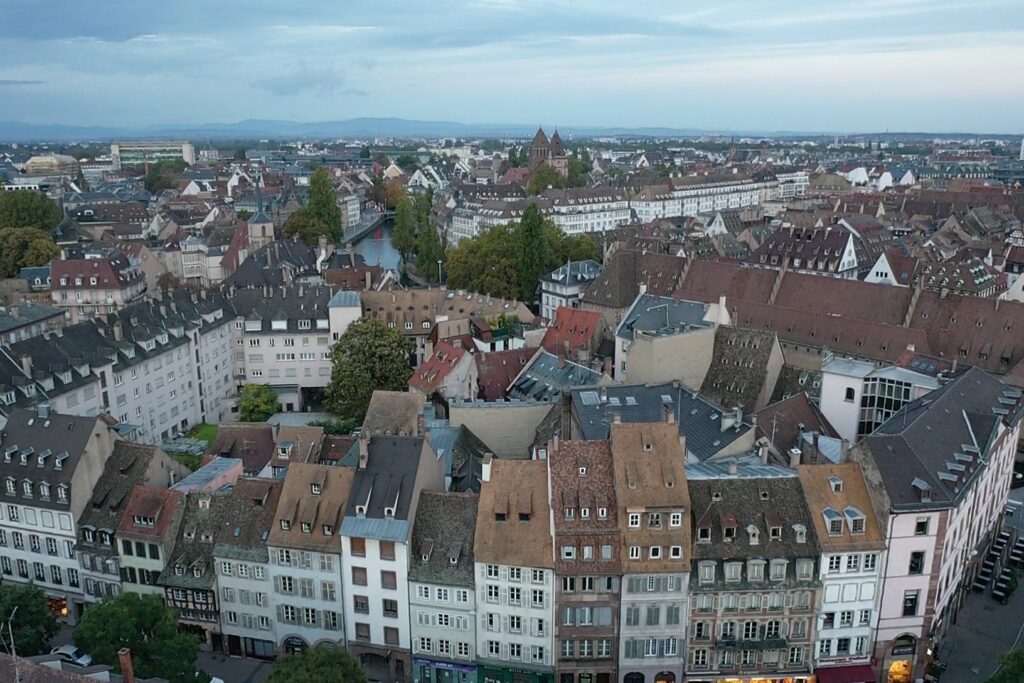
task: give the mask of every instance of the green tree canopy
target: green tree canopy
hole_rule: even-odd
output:
[[[541,218],[540,238],[536,237],[536,218],[531,211],[529,230],[524,228],[524,221],[494,227],[473,238],[463,239],[447,251],[446,269],[448,288],[467,290],[499,297],[521,299],[524,292],[530,292],[525,301],[531,301],[538,278],[555,269],[569,260],[600,259],[600,253],[594,241],[585,235],[567,236],[549,220]],[[520,263],[530,261],[530,273],[541,272],[531,283],[529,273],[523,273]],[[530,249],[523,243],[532,239],[536,245]],[[537,254],[541,257],[542,267],[538,265]]]
[[[416,270],[419,276],[429,282],[435,283],[439,282],[438,261],[444,261],[444,251],[437,230],[432,221],[428,220],[427,224],[421,228],[416,244],[417,259],[416,264]]]
[[[188,167],[187,163],[180,159],[171,160],[167,159],[149,164],[144,179],[144,185],[148,191],[155,194],[167,189],[177,188],[180,173]]]
[[[553,167],[545,163],[539,166],[531,178],[527,187],[529,195],[541,195],[548,187],[557,188],[561,188],[565,186],[565,178]]]
[[[994,674],[987,679],[986,683],[1019,683],[1024,680],[1024,647],[1016,647],[999,656],[1000,669]]]
[[[333,184],[325,169],[321,167],[315,170],[310,180],[309,196],[306,208],[309,218],[327,226],[336,243],[340,243],[343,237],[341,214]]]
[[[372,318],[362,318],[351,324],[332,349],[332,369],[331,378],[325,392],[326,403],[330,410],[342,417],[362,421],[374,390],[406,390],[411,373],[410,356],[413,350],[412,344],[399,329],[386,327]]]
[[[301,208],[294,211],[285,222],[283,232],[286,237],[296,237],[308,245],[313,246],[318,244],[320,236],[325,236],[330,239],[334,239],[334,234],[327,224],[312,216],[307,209]]]
[[[239,414],[242,421],[249,422],[264,422],[280,410],[276,395],[270,386],[263,384],[246,384],[239,393]]]
[[[60,209],[48,196],[38,192],[23,190],[4,192],[0,193],[0,228],[12,228],[35,227],[52,233],[64,218]]]
[[[10,624],[19,655],[25,656],[39,654],[43,652],[49,641],[58,631],[58,625],[55,617],[48,609],[46,596],[39,588],[32,585],[0,584],[0,617],[4,626],[3,641],[8,642],[7,620],[17,607],[16,617]]]
[[[566,187],[584,187],[587,183],[587,177],[591,169],[591,159],[586,149],[582,149],[568,158],[568,176],[565,182]]]
[[[403,198],[395,208],[395,217],[391,240],[393,245],[404,259],[415,250],[416,236],[416,220],[412,203],[407,198]]]
[[[404,171],[407,173],[412,173],[418,168],[419,162],[416,157],[407,153],[399,155],[395,160],[395,163]]]
[[[21,267],[37,266],[44,265],[59,256],[60,251],[50,233],[41,229],[33,227],[7,228],[0,229],[0,277],[17,277]]]
[[[536,204],[531,202],[526,208],[519,225],[518,248],[518,267],[520,275],[520,297],[523,302],[532,303],[534,292],[540,278],[549,272],[545,251],[547,246],[544,239],[544,220]]]
[[[360,148],[360,159],[371,159],[371,152],[369,147],[365,145]]]
[[[177,612],[164,604],[160,596],[123,592],[115,598],[106,600],[87,609],[74,633],[75,644],[92,655],[94,662],[110,665],[120,672],[118,650],[125,647],[131,649],[135,675],[140,678],[162,677],[173,683],[193,683],[196,679],[195,663],[199,646],[199,637],[178,631]]]
[[[246,210],[238,210],[236,214],[237,219],[241,221],[246,221],[253,216],[253,212]]]
[[[319,683],[366,683],[365,673],[358,663],[344,648],[327,646],[322,644],[300,653],[281,656],[275,661],[273,670],[268,679],[268,683],[307,683],[315,681]]]

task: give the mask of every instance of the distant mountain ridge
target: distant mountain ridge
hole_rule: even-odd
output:
[[[378,118],[363,117],[336,121],[306,122],[266,119],[248,119],[232,123],[212,123],[189,125],[155,125],[136,127],[104,126],[83,126],[18,122],[0,122],[0,141],[5,142],[138,140],[168,138],[197,140],[254,139],[413,137],[531,137],[536,130],[536,124],[496,123],[467,124],[458,122],[415,120],[391,117]],[[818,132],[747,130],[714,130],[697,128],[600,126],[569,126],[561,129],[576,136],[655,137],[688,137],[701,135],[791,137],[828,137],[834,133]],[[839,134],[844,137],[869,136],[884,140],[895,137],[928,139],[944,136],[970,137],[983,134],[961,133],[886,133]],[[1010,135],[990,134],[994,137],[1014,138]]]

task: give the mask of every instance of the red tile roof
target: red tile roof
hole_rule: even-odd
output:
[[[554,320],[544,336],[541,345],[549,352],[556,355],[568,355],[580,349],[591,350],[594,337],[598,331],[603,317],[599,311],[579,309],[563,306],[557,309]]]
[[[176,509],[184,497],[180,491],[144,486],[136,486],[132,492],[123,512],[117,531],[118,537],[128,537],[141,539],[162,540],[175,515]],[[138,525],[133,521],[137,517],[155,518],[155,525],[151,527]]]
[[[476,354],[475,359],[478,371],[479,396],[487,401],[496,401],[503,400],[506,396],[506,390],[513,380],[522,370],[536,352],[537,348],[524,348],[520,349]]]
[[[468,352],[463,349],[457,348],[447,341],[442,340],[435,345],[432,354],[426,358],[413,373],[409,380],[409,386],[429,396],[437,389]]]

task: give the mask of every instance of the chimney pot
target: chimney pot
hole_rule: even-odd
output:
[[[125,683],[135,683],[135,678],[133,665],[130,648],[121,648],[118,652],[118,657],[122,676]]]
[[[491,478],[491,470],[493,457],[493,453],[485,453],[483,457],[481,469],[481,482],[489,482]]]

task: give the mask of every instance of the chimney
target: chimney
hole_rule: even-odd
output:
[[[491,469],[493,457],[493,453],[485,453],[483,457],[481,469],[481,482],[489,482],[491,478]]]
[[[116,322],[112,327],[112,333],[114,341],[119,343],[123,341],[123,333],[122,326],[120,322]]]
[[[552,454],[559,450],[559,436],[555,433],[552,438],[551,446],[550,450]]]
[[[769,453],[769,449],[768,444],[766,440],[762,439],[758,446],[758,454],[762,464],[768,464]]]
[[[25,354],[20,357],[21,365],[23,371],[25,375],[31,377],[32,375],[32,359],[30,355]]]
[[[616,410],[613,414],[613,424],[621,424],[622,422],[621,417],[621,413],[617,411]]]
[[[675,424],[675,415],[672,405],[663,404],[663,412],[665,416],[665,422],[669,424]]]
[[[124,683],[135,683],[135,678],[133,665],[130,648],[122,648],[117,651],[121,673]]]
[[[370,271],[366,270],[364,275],[365,277],[365,290],[367,291],[371,290],[372,282],[372,275]]]
[[[298,297],[300,297],[301,298],[304,294],[304,287],[301,285],[299,285],[298,292]]]
[[[736,406],[735,409],[736,428],[739,429],[743,421],[744,416],[744,412],[742,406]]]
[[[793,468],[797,467],[801,461],[801,450],[798,448],[791,448],[788,453],[789,453],[789,466]]]
[[[916,345],[912,343],[908,343],[906,347],[906,351],[913,353],[916,351]]]
[[[8,309],[11,317],[16,320],[19,316],[19,307],[16,305],[11,305]]]
[[[358,469],[366,469],[368,461],[368,440],[369,438],[365,431],[360,434],[358,441],[359,447],[359,456]]]
[[[736,459],[729,459],[729,474],[732,476],[736,476],[738,473],[738,465]]]
[[[43,402],[36,405],[37,417],[44,420],[49,418],[50,406],[48,402]]]

